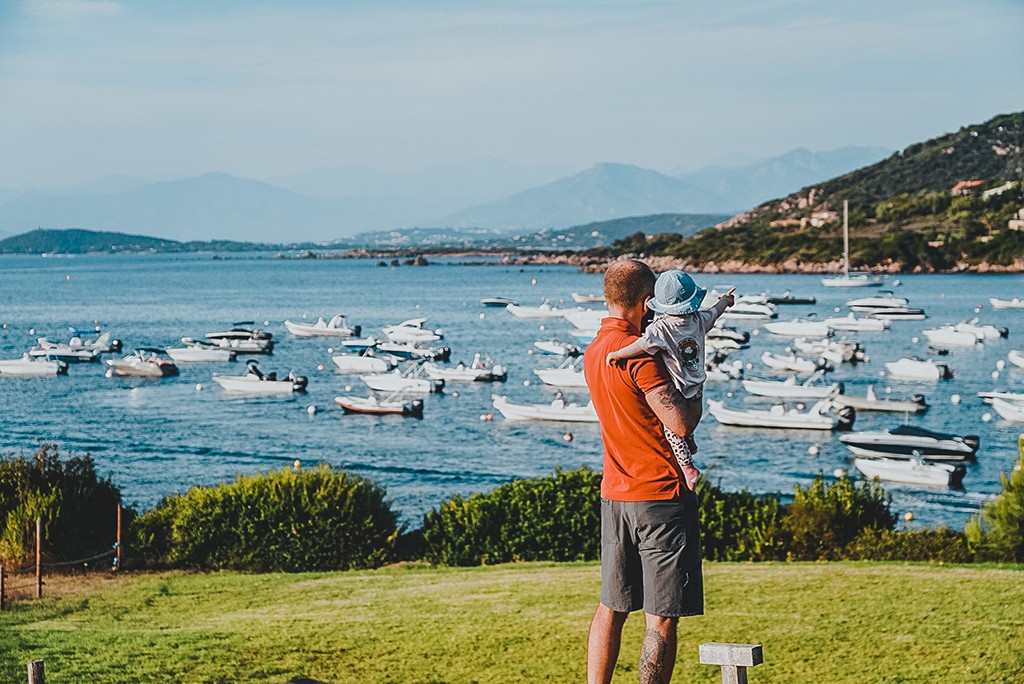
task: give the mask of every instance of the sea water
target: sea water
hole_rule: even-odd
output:
[[[506,422],[491,406],[493,392],[519,403],[550,403],[557,391],[539,382],[534,368],[552,367],[559,361],[531,350],[534,341],[554,338],[573,342],[567,321],[520,320],[500,308],[483,308],[480,297],[508,297],[533,306],[544,301],[571,308],[571,292],[600,293],[601,275],[582,274],[570,267],[464,263],[467,260],[440,259],[427,266],[380,267],[375,259],[274,259],[270,254],[0,256],[0,358],[16,358],[40,337],[67,341],[69,329],[99,326],[125,342],[125,352],[139,346],[176,345],[181,337],[228,329],[239,320],[274,333],[277,345],[270,356],[241,357],[234,363],[180,365],[180,376],[161,380],[104,377],[105,364],[72,364],[68,377],[0,378],[0,449],[28,455],[44,442],[55,442],[65,454],[91,454],[102,473],[121,487],[126,502],[148,509],[165,496],[230,480],[239,474],[323,463],[375,480],[409,527],[418,527],[424,514],[455,494],[484,492],[512,479],[550,474],[557,467],[601,466],[600,428],[593,424]],[[858,366],[843,365],[831,377],[862,397],[869,384],[881,398],[926,394],[931,409],[924,416],[859,412],[855,430],[889,429],[903,423],[982,438],[977,462],[969,464],[962,489],[932,489],[888,484],[896,513],[913,512],[916,524],[960,528],[986,499],[1000,491],[999,474],[1017,461],[1016,439],[1023,426],[1003,421],[975,393],[993,389],[1020,391],[1024,372],[1009,364],[996,380],[991,376],[1010,349],[1024,349],[1024,311],[990,309],[987,298],[1024,296],[1024,277],[998,275],[898,275],[897,294],[929,313],[926,321],[896,321],[883,333],[836,333],[861,341],[872,361]],[[444,393],[426,397],[423,419],[346,415],[333,402],[335,395],[370,395],[357,376],[340,374],[331,361],[331,348],[340,349],[339,340],[293,337],[283,327],[283,320],[313,322],[343,312],[364,334],[415,317],[427,317],[426,328],[442,330],[453,361],[469,363],[477,352],[510,369],[506,383],[448,383]],[[822,473],[829,480],[838,468],[854,472],[850,453],[833,433],[721,426],[707,413],[697,433],[697,461],[711,481],[728,490],[790,494]],[[705,287],[736,287],[739,294],[788,291],[817,298],[817,305],[779,306],[779,321],[816,312],[821,319],[874,288],[824,289],[818,275],[696,274]],[[268,398],[229,395],[212,381],[212,374],[243,374],[245,358],[282,377],[291,370],[309,377],[308,393]],[[978,316],[982,323],[1008,327],[1010,336],[938,357],[927,349],[921,330]],[[950,364],[955,380],[913,384],[884,377],[884,362],[914,355]],[[790,342],[763,332],[731,357],[753,365],[746,375],[780,379],[759,361],[763,351],[783,352]],[[746,396],[738,382],[708,383],[705,394],[730,406],[766,408],[772,402]],[[567,392],[567,400],[586,401],[586,394]],[[735,324],[753,332],[757,322]]]

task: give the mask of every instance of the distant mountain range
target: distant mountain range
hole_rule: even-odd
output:
[[[575,175],[565,175],[565,167],[533,167],[480,158],[461,165],[440,165],[415,174],[391,174],[353,167],[322,168],[265,182],[218,173],[154,183],[125,176],[114,176],[73,187],[21,192],[0,189],[0,235],[18,234],[36,228],[80,227],[93,230],[162,235],[178,241],[219,239],[261,243],[326,242],[361,233],[414,226],[495,229],[531,232],[543,229],[559,230],[591,222],[649,214],[731,214],[813,182],[819,182],[879,159],[886,152],[875,148],[847,148],[823,154],[799,150],[768,160],[733,168],[713,167],[675,177],[639,167],[620,164],[599,164]]]

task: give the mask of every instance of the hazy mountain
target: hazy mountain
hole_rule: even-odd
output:
[[[565,227],[629,216],[669,213],[727,213],[738,209],[726,200],[682,181],[654,171],[624,164],[601,163],[573,176],[515,194],[502,200],[470,208],[435,220],[430,224],[459,227],[478,226],[494,228],[522,230]]]
[[[735,207],[750,208],[768,200],[785,196],[801,188],[833,178],[874,163],[889,156],[893,151],[884,148],[852,146],[826,152],[814,152],[801,148],[776,157],[740,165],[722,164],[706,167],[692,172],[676,174],[680,180],[726,199]]]

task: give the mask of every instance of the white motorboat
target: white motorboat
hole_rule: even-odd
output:
[[[907,425],[903,425],[891,430],[856,432],[841,435],[840,439],[854,455],[867,457],[906,458],[919,457],[926,460],[961,461],[975,458],[980,442],[977,436],[962,436],[932,431]]]
[[[750,333],[745,331],[739,331],[731,327],[721,325],[718,322],[714,327],[707,332],[706,340],[717,339],[728,339],[736,342],[740,344],[745,344],[749,342],[750,338]]]
[[[768,295],[766,299],[767,303],[777,305],[812,305],[816,304],[816,297],[812,296],[805,296],[793,295],[790,291],[786,291],[779,295]]]
[[[580,347],[576,345],[562,342],[556,339],[551,339],[546,341],[536,341],[533,346],[542,353],[551,355],[577,357],[583,353]]]
[[[889,320],[870,317],[862,317],[858,318],[853,312],[844,317],[832,317],[825,319],[825,323],[834,330],[868,332],[879,332],[889,328]]]
[[[741,361],[735,360],[731,363],[727,361],[727,357],[720,353],[709,350],[706,354],[705,364],[706,382],[726,382],[732,380],[738,380],[743,378],[743,365]]]
[[[1015,350],[1011,350],[1007,355],[1007,360],[1013,365],[1019,368],[1024,368],[1024,353]]]
[[[560,397],[555,399],[550,404],[516,404],[511,402],[504,396],[492,395],[493,407],[498,411],[508,420],[512,421],[533,420],[567,422],[583,422],[594,423],[598,422],[598,417],[592,403],[584,404],[568,403]]]
[[[777,314],[773,307],[767,304],[747,303],[738,303],[733,306],[725,310],[718,320],[726,321],[730,320],[737,321],[766,320],[771,320],[776,318]]]
[[[819,370],[802,382],[798,382],[797,376],[791,376],[781,381],[776,381],[750,378],[742,381],[744,389],[749,393],[757,396],[792,399],[821,399],[835,395],[841,394],[844,390],[842,383],[835,383],[827,384],[823,382],[824,373]]]
[[[609,314],[607,309],[586,309],[578,308],[563,311],[563,318],[573,325],[575,328],[587,330],[596,330],[600,328],[603,319],[608,317]]]
[[[1008,337],[1009,330],[1006,327],[998,328],[992,325],[983,325],[979,323],[979,319],[976,317],[968,321],[961,322],[953,326],[954,329],[961,332],[968,332],[975,335],[980,341],[991,340]]]
[[[920,381],[936,381],[942,379],[949,379],[953,378],[953,372],[947,364],[926,360],[907,358],[902,358],[898,361],[885,363],[886,370],[895,378]]]
[[[306,392],[308,381],[305,376],[299,376],[291,372],[283,379],[278,379],[276,373],[272,372],[265,374],[260,371],[255,361],[248,361],[245,374],[239,376],[213,375],[213,380],[219,384],[226,392],[241,394],[266,395],[289,395],[296,392]]]
[[[544,300],[539,306],[524,306],[516,304],[508,304],[505,309],[515,317],[519,319],[553,319],[562,318],[564,310],[558,308],[551,305],[548,300]]]
[[[828,324],[822,321],[815,321],[803,319],[794,319],[790,321],[779,321],[765,324],[763,328],[772,334],[787,337],[804,337],[823,338],[831,336],[832,332]]]
[[[487,364],[477,353],[472,363],[468,365],[461,363],[451,367],[443,367],[431,362],[423,363],[424,372],[432,379],[446,381],[495,382],[503,382],[507,380],[507,368],[499,364]]]
[[[843,394],[833,397],[833,403],[839,406],[849,406],[859,411],[877,411],[920,414],[927,411],[929,407],[924,396],[917,394],[908,400],[878,398],[873,387],[869,385],[864,397]]]
[[[285,320],[284,325],[291,334],[298,337],[358,337],[361,333],[361,326],[357,325],[353,326],[348,325],[346,317],[340,313],[333,316],[329,321],[320,316],[315,323],[310,324]]]
[[[340,372],[347,373],[385,373],[393,369],[395,365],[386,358],[368,355],[342,354],[332,356],[332,360]]]
[[[1024,404],[1005,400],[1000,398],[992,398],[990,402],[996,412],[1004,419],[1015,422],[1024,422]]]
[[[274,343],[272,333],[249,327],[236,327],[226,331],[208,333],[204,336],[222,348],[232,350],[239,354],[269,354],[273,353]],[[182,338],[182,343],[186,346],[198,346],[193,338]],[[238,326],[251,325],[251,322],[243,322],[234,325]]]
[[[761,361],[770,368],[776,371],[786,372],[798,374],[810,374],[822,369],[827,368],[827,364],[823,359],[813,360],[805,359],[794,354],[784,355],[776,354],[766,351],[761,356]]]
[[[108,378],[117,376],[159,378],[177,376],[179,371],[175,363],[161,356],[167,352],[161,349],[148,347],[140,347],[134,352],[126,356],[122,359],[110,360],[106,362],[109,367],[106,374]]]
[[[73,349],[78,350],[87,350],[96,351],[100,353],[117,353],[121,351],[123,346],[121,341],[113,338],[111,332],[105,332],[99,335],[96,339],[92,340],[83,339],[82,335],[86,332],[72,328],[73,336],[69,339],[68,346]]]
[[[399,415],[422,418],[424,405],[422,399],[416,399],[408,401],[395,397],[388,397],[380,399],[372,395],[367,397],[345,396],[334,397],[334,402],[343,409],[344,413],[354,413],[376,415]]]
[[[1017,297],[1008,300],[996,298],[989,298],[990,305],[995,309],[1024,309],[1024,300]]]
[[[974,333],[970,332],[959,331],[951,326],[942,326],[942,327],[924,330],[923,334],[928,340],[930,346],[937,347],[949,347],[953,346],[958,347],[972,346],[978,343],[979,339]]]
[[[999,399],[1009,403],[1020,404],[1024,404],[1024,394],[1011,392],[987,391],[977,392],[977,396],[982,399],[984,403],[991,404],[994,399]]]
[[[49,342],[44,338],[37,338],[38,346],[31,348],[27,353],[32,359],[44,359],[50,361],[58,361],[66,363],[83,363],[98,362],[100,358],[100,352],[92,349],[74,348],[62,343],[58,344]]]
[[[853,299],[846,301],[846,306],[853,311],[858,312],[872,311],[883,308],[890,309],[903,309],[908,307],[909,301],[905,298],[896,296],[890,292],[884,292],[877,295],[866,297]]]
[[[416,360],[427,359],[444,362],[450,358],[451,351],[449,347],[431,348],[412,343],[382,342],[376,345],[376,350],[382,353],[391,355],[399,358]]]
[[[422,317],[407,320],[395,325],[387,326],[382,329],[384,333],[390,341],[395,343],[419,345],[437,341],[443,338],[443,333],[440,329],[432,331],[423,327],[428,318]]]
[[[884,308],[863,309],[862,312],[881,319],[890,321],[913,320],[923,320],[928,318],[923,309],[917,308]]]
[[[376,347],[382,341],[372,335],[362,338],[350,339],[344,339],[341,341],[341,345],[346,348],[352,350],[364,350]]]
[[[854,458],[854,465],[865,477],[906,484],[946,487],[957,485],[963,478],[967,468],[961,463],[929,463],[919,458],[901,459],[879,458]]]
[[[561,388],[574,389],[588,389],[586,383],[583,371],[573,358],[567,358],[557,368],[537,369],[532,371],[546,384]]]
[[[428,394],[442,391],[445,384],[444,380],[423,377],[424,373],[420,363],[403,370],[396,369],[390,373],[363,375],[359,378],[373,390],[392,393]]]
[[[707,350],[718,350],[733,351],[748,348],[749,345],[740,343],[728,338],[715,338],[705,337],[705,346]]]
[[[819,357],[832,364],[851,363],[849,364],[865,363],[870,360],[859,342],[846,341],[845,339],[836,340],[832,339],[808,340],[798,338],[793,341],[792,346],[802,353],[814,357]]]
[[[519,304],[516,300],[500,297],[494,297],[490,298],[482,298],[479,300],[480,304],[486,307],[499,307],[503,308],[508,306],[510,304]]]
[[[68,375],[68,364],[63,361],[52,361],[32,357],[25,353],[21,358],[0,360],[0,376],[9,377],[39,377],[61,375]]]
[[[776,405],[767,410],[759,409],[745,409],[741,410],[727,408],[722,401],[708,400],[708,410],[721,424],[734,426],[791,429],[827,430],[848,429],[853,425],[855,411],[849,408],[841,409],[838,414],[831,410],[832,406],[830,400],[825,399],[817,402],[807,410],[787,409],[781,405]]]
[[[574,292],[570,295],[575,303],[604,303],[606,300],[604,294],[585,294]]]
[[[213,343],[187,338],[183,338],[183,347],[166,348],[166,352],[175,363],[227,362],[234,361],[236,357],[236,352]],[[191,343],[185,344],[184,339],[189,339]]]
[[[862,273],[847,273],[840,276],[821,279],[821,284],[826,287],[842,287],[846,288],[861,287],[872,287],[881,286],[883,282],[882,276],[876,274]]]
[[[255,324],[251,321],[243,321],[232,324],[234,327],[226,331],[217,331],[205,334],[205,338],[213,340],[232,339],[243,340],[255,339],[264,340],[271,340],[273,337],[272,333],[251,327]]]

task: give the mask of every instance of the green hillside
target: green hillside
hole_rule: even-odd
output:
[[[896,271],[938,271],[994,268],[1020,270],[1024,267],[1024,231],[1009,229],[1024,205],[1024,112],[1003,115],[926,142],[915,144],[883,161],[764,204],[689,239],[663,234],[651,241],[638,233],[620,241],[604,255],[627,252],[678,257],[699,268],[709,263],[813,270],[835,265],[842,257],[842,200],[850,202],[851,266]],[[961,187],[968,180],[972,187]]]
[[[80,229],[39,229],[0,240],[0,254],[71,254],[139,252],[249,251],[258,247],[254,244],[230,241],[200,241],[184,242],[147,236]]]

